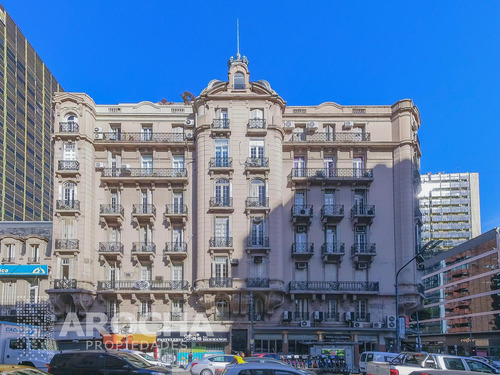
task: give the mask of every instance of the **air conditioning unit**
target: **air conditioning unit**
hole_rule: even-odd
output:
[[[233,266],[238,266],[239,264],[239,259],[231,259],[230,264]]]
[[[301,215],[305,215],[306,213],[306,209],[301,209],[300,212]]]
[[[95,127],[94,130],[95,133],[102,133],[103,129],[100,127]]]
[[[378,329],[382,328],[382,323],[380,322],[373,322],[372,324],[372,328],[376,328]]]
[[[185,125],[188,126],[194,125],[194,121],[193,119],[189,119],[189,118],[185,120]]]
[[[283,314],[283,319],[281,320],[286,321],[291,321],[292,319],[292,312],[290,311],[284,311]]]
[[[96,162],[95,164],[95,168],[98,169],[104,169],[105,167],[105,163],[101,162]]]
[[[311,321],[307,320],[304,320],[300,322],[300,327],[311,327]]]
[[[352,121],[345,121],[343,127],[344,130],[349,130],[353,128],[354,124],[354,122]]]
[[[186,139],[189,140],[193,140],[194,135],[193,134],[192,132],[187,132],[186,134],[185,132]]]
[[[358,270],[364,270],[368,268],[368,264],[366,263],[357,263],[356,268]]]
[[[261,256],[255,256],[253,259],[254,263],[258,264],[263,262],[263,257]]]
[[[313,121],[309,121],[311,122],[308,122],[306,126],[308,128],[306,129],[313,130],[317,130],[319,126],[318,122]]]
[[[295,262],[296,269],[298,269],[302,270],[307,268],[307,262],[297,262],[296,264]]]
[[[363,322],[358,322],[354,321],[356,322],[352,322],[352,327],[357,328],[363,328]]]
[[[392,315],[390,315],[386,317],[386,328],[395,329],[396,327],[396,316]]]
[[[323,312],[318,311],[314,311],[313,314],[313,320],[318,322],[323,320]]]
[[[297,233],[303,233],[307,232],[307,226],[305,225],[297,225],[296,229]]]
[[[295,128],[295,124],[294,121],[285,121],[284,124],[284,128],[287,129],[293,129]]]
[[[97,140],[103,140],[104,138],[104,134],[102,133],[95,133],[94,139]]]
[[[352,321],[353,317],[353,313],[351,311],[347,311],[346,313],[345,311],[345,319],[343,319],[347,322],[348,322]]]

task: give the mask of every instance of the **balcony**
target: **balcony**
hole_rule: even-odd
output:
[[[226,118],[222,118],[224,119],[215,119],[212,121],[211,128],[212,133],[215,134],[226,136],[231,134],[230,127],[230,120]]]
[[[340,263],[345,255],[345,243],[324,243],[321,248],[321,252],[322,258],[325,263]]]
[[[226,321],[231,319],[231,316],[229,312],[222,312],[216,311],[216,312],[213,316],[213,320],[216,321]]]
[[[120,242],[100,242],[98,251],[100,260],[119,260],[123,257],[124,253],[124,245]]]
[[[225,251],[223,252],[232,251],[233,249],[233,238],[231,237],[214,237],[209,239],[209,246],[212,252],[213,251]]]
[[[264,321],[264,313],[254,313],[253,316],[253,320],[256,321]],[[250,321],[252,317],[250,316],[252,315],[248,314],[248,320]]]
[[[56,203],[56,214],[65,215],[73,215],[79,213],[80,213],[80,201],[78,200],[57,200]]]
[[[188,208],[186,204],[167,204],[165,207],[165,211],[164,215],[166,220],[169,222],[179,222],[184,224],[187,222],[188,218]]]
[[[231,172],[234,170],[233,165],[233,158],[231,157],[211,157],[209,163],[209,169],[211,173],[226,173]]]
[[[113,224],[121,224],[124,219],[124,209],[122,205],[118,204],[100,204],[100,217],[101,221],[108,225]]]
[[[234,210],[233,205],[233,198],[231,197],[212,197],[209,202],[209,206],[211,211],[216,212],[214,211],[223,212],[232,211]]]
[[[256,173],[261,172],[265,172],[269,171],[269,158],[267,157],[248,157],[246,160],[245,164],[245,168],[247,172],[252,172]]]
[[[77,279],[54,279],[54,289],[59,289],[70,290],[77,289],[78,285]]]
[[[121,281],[109,281],[97,281],[97,291],[101,292],[130,291],[134,292],[141,291],[185,291],[189,290],[189,282],[184,280],[178,281],[167,281],[145,280]]]
[[[230,277],[211,277],[209,280],[209,287],[212,288],[232,288],[233,284],[233,279]]]
[[[373,218],[375,217],[375,205],[359,205],[355,204],[351,209],[351,220],[356,224],[364,224],[369,225],[373,222]]]
[[[247,239],[247,252],[254,254],[260,254],[260,253],[264,254],[269,252],[270,248],[269,237],[258,236],[254,236],[250,235]]]
[[[156,218],[156,209],[154,205],[150,204],[133,204],[132,209],[132,218],[137,222],[146,221],[151,223],[155,223],[154,222]]]
[[[293,319],[294,321],[298,321],[309,320],[309,313],[307,312],[293,312]]]
[[[291,209],[291,216],[293,221],[296,222],[303,222],[310,223],[311,219],[313,215],[313,206],[311,205],[293,205]]]
[[[266,120],[264,119],[257,118],[253,119],[249,119],[247,126],[247,134],[252,135],[264,135],[267,133],[266,124]]]
[[[321,209],[321,218],[323,222],[337,223],[341,221],[344,217],[344,205],[324,205]]]
[[[16,262],[16,258],[14,257],[5,257],[7,258],[2,258],[2,264],[15,264]]]
[[[334,185],[341,183],[347,184],[354,183],[365,183],[370,184],[373,180],[373,169],[349,168],[293,168],[288,178],[288,183],[301,182],[317,183],[325,185],[331,184]]]
[[[125,146],[129,144],[134,145],[148,143],[155,144],[153,145],[172,144],[177,145],[180,143],[188,142],[185,133],[168,133],[124,132],[103,132],[95,134],[95,142],[99,144],[110,144],[115,145],[118,143]]]
[[[54,252],[59,253],[68,253],[77,254],[79,251],[79,240],[77,239],[56,239],[54,242]]]
[[[57,165],[58,167],[56,172],[60,175],[70,176],[79,174],[79,161],[75,160],[59,160]]]
[[[307,243],[297,242],[292,244],[291,251],[291,255],[294,260],[307,261],[313,256],[314,252],[314,244],[312,243]]]
[[[269,278],[247,278],[247,287],[250,288],[269,288],[270,282]]]
[[[180,321],[187,320],[184,317],[184,313],[182,312],[171,312],[171,321]]]
[[[375,243],[356,243],[351,246],[351,256],[355,264],[358,269],[366,268],[367,265],[371,263],[376,255],[376,247]]]
[[[246,211],[249,212],[255,212],[262,211],[266,212],[269,211],[269,198],[267,197],[248,197],[245,202]]]
[[[187,184],[188,182],[187,169],[183,168],[131,168],[127,166],[123,166],[120,168],[104,168],[101,172],[101,179],[103,182],[114,183],[122,183],[126,182],[130,183],[137,182],[151,182],[174,183],[178,183]]]
[[[355,281],[291,281],[289,284],[289,293],[310,292],[321,292],[321,294],[344,294],[348,293],[355,294],[378,294],[379,290],[379,282]]]
[[[370,314],[368,313],[354,313],[353,316],[353,321],[358,322],[370,322]]]
[[[170,242],[165,243],[164,256],[169,258],[171,260],[182,260],[186,258],[187,256],[187,243],[185,242]]]
[[[156,246],[154,243],[148,242],[135,242],[132,244],[132,248],[131,252],[133,256],[137,259],[139,259],[139,258],[151,261],[154,259],[156,252]]]
[[[340,314],[337,312],[325,312],[323,313],[324,321],[329,322],[339,322],[340,320]]]
[[[73,137],[79,133],[79,124],[73,121],[68,121],[70,122],[59,122],[59,129],[58,136],[62,137],[66,135],[67,136]]]
[[[322,132],[317,132],[313,133],[307,133],[293,134],[289,142],[308,143],[325,143],[325,145],[331,145],[332,142],[341,143],[364,142],[370,141],[371,137],[370,133],[358,132],[338,132],[334,133]]]

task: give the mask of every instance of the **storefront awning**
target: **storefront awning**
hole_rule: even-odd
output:
[[[128,341],[128,345],[132,345],[136,344],[143,345],[156,344],[156,334],[142,334],[136,333],[134,334],[103,334],[103,343],[106,345],[125,345]]]

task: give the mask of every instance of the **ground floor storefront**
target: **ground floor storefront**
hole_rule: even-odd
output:
[[[426,335],[421,337],[422,349],[424,351],[436,353],[443,353],[459,355],[467,355],[489,356],[500,357],[500,338],[499,334],[494,332],[490,333],[477,333],[471,333],[439,335]],[[417,339],[413,337],[408,340],[408,341],[412,346]]]

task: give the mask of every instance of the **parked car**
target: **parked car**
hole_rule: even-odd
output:
[[[273,373],[276,375],[280,374],[285,375],[310,375],[310,373],[297,369],[291,366],[273,363],[245,363],[241,364],[227,365],[222,375],[242,375],[265,374],[269,374]]]
[[[203,358],[196,363],[191,366],[190,371],[191,375],[217,375],[224,370],[227,365],[233,361],[234,355],[221,355],[210,355]]]
[[[369,351],[361,353],[358,365],[360,373],[364,375],[366,374],[366,365],[368,362],[387,363],[391,361],[394,358],[398,356],[398,353],[378,352]]]
[[[488,356],[484,357],[487,358],[487,359],[492,361],[494,366],[497,366],[495,367],[500,368],[500,358],[492,356]]]
[[[0,375],[46,375],[46,373],[31,366],[13,365],[0,365]]]
[[[431,369],[422,369],[420,370],[411,372],[409,375],[478,375],[478,373],[477,372],[467,371],[445,370]]]
[[[254,353],[256,354],[252,354],[251,357],[268,358],[272,358],[277,360],[281,360],[281,356],[277,354],[273,353]]]
[[[283,365],[288,366],[288,365],[280,360],[274,359],[275,358],[263,357],[257,357],[251,356],[253,357],[246,357],[242,359],[247,363],[270,363],[279,364]]]
[[[148,362],[153,366],[167,367],[171,368],[171,364],[167,363],[157,360],[152,356],[146,353],[140,351],[124,349],[121,349],[118,351],[123,352],[131,353],[141,357]]]
[[[66,351],[55,354],[50,363],[48,372],[51,374],[62,375],[84,375],[93,374],[97,375],[118,374],[139,374],[143,375],[147,374],[151,375],[172,374],[171,370],[164,367],[153,366],[141,357],[133,354],[120,351],[106,351],[90,350],[88,351]]]

